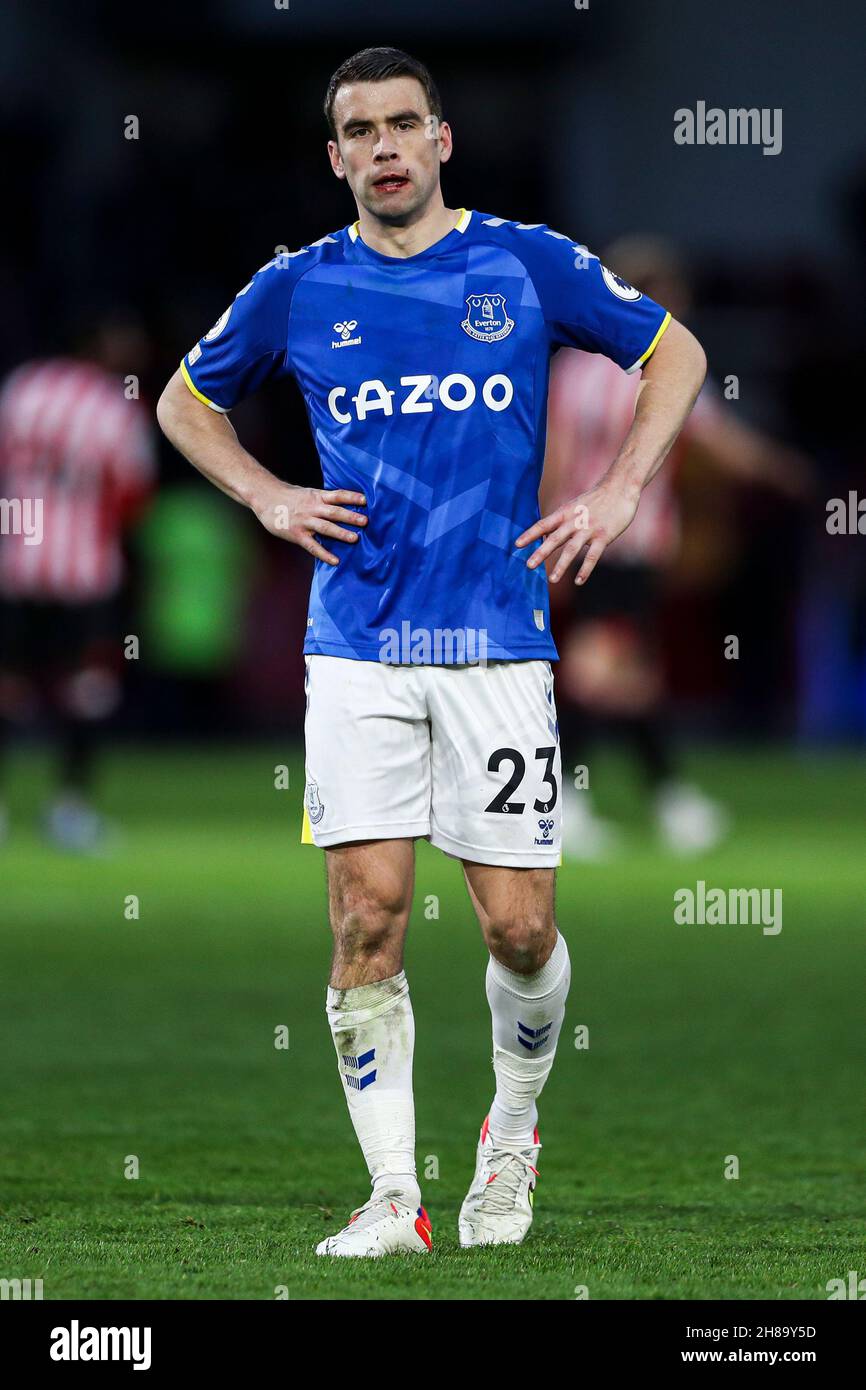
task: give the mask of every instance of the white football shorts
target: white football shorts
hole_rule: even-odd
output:
[[[447,854],[472,862],[513,867],[555,867],[560,863],[562,798],[560,753],[551,667],[547,660],[495,662],[485,665],[397,665],[322,655],[307,656],[306,769],[303,842],[325,847],[372,839],[425,837]]]

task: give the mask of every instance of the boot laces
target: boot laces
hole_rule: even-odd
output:
[[[398,1199],[387,1194],[372,1197],[361,1207],[352,1213],[348,1224],[351,1229],[356,1230],[366,1229],[375,1225],[380,1221],[399,1214]],[[406,1203],[400,1203],[405,1207]]]
[[[504,1147],[496,1147],[488,1156],[486,1165],[489,1171],[479,1205],[483,1211],[492,1214],[506,1214],[513,1211],[521,1188],[526,1179],[527,1170],[537,1177],[537,1170],[532,1161],[536,1150],[525,1151]]]

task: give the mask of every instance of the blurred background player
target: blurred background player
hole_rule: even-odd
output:
[[[45,812],[44,829],[55,845],[74,852],[95,852],[104,840],[105,825],[90,802],[94,754],[99,729],[119,705],[121,661],[118,602],[124,577],[123,536],[149,492],[155,471],[154,436],[148,411],[134,395],[137,389],[128,375],[144,366],[148,343],[132,319],[105,316],[89,327],[77,356],[31,361],[11,372],[0,394],[0,497],[29,506],[42,523],[28,535],[7,523],[0,539],[0,773],[12,729],[30,721],[36,713],[47,714],[57,733],[61,751],[57,791]],[[0,839],[8,830],[8,811],[0,793]]]
[[[565,629],[559,636],[558,705],[565,775],[564,853],[576,858],[599,858],[617,845],[617,829],[597,815],[589,786],[574,788],[574,769],[587,765],[587,747],[599,734],[620,736],[638,761],[648,789],[658,833],[673,852],[695,852],[713,847],[725,834],[730,820],[725,808],[680,776],[671,743],[659,625],[665,578],[678,552],[680,528],[677,476],[686,459],[713,465],[738,481],[772,488],[789,501],[803,500],[810,493],[810,465],[800,454],[736,418],[732,404],[708,381],[662,468],[646,487],[634,523],[609,546],[589,585],[577,590],[571,585],[550,587]],[[632,423],[640,373],[628,375],[602,355],[563,347],[552,361],[546,458],[541,493],[543,514],[592,487],[615,458]],[[631,236],[616,241],[601,256],[605,264],[684,321],[692,305],[689,281],[677,250],[662,238]]]

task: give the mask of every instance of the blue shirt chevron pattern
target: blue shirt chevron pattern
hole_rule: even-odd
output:
[[[385,256],[363,243],[356,223],[264,265],[181,365],[188,387],[212,409],[226,412],[270,379],[293,376],[304,398],[327,489],[345,488],[365,493],[369,520],[356,545],[327,541],[340,565],[315,564],[304,652],[383,661],[384,634],[409,635],[399,660],[444,663],[462,659],[460,644],[413,640],[415,634],[482,633],[488,659],[554,659],[544,567],[531,572],[513,542],[538,518],[538,491],[544,455],[550,355],[562,344],[603,353],[628,372],[640,368],[670,320],[663,309],[606,269],[586,248],[543,225],[530,226],[463,209],[456,227],[429,248],[405,259]]]

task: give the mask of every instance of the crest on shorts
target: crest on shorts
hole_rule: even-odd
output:
[[[314,782],[306,784],[305,797],[305,805],[311,824],[318,824],[321,820],[324,814],[325,808],[319,797],[318,785]]]
[[[461,328],[471,337],[478,341],[491,342],[501,340],[509,334],[514,326],[514,320],[508,317],[506,310],[506,299],[503,294],[496,292],[466,296],[467,316],[461,323]]]

